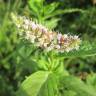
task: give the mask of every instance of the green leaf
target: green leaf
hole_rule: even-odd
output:
[[[41,71],[37,72],[28,77],[27,78],[21,85],[21,86],[18,92],[17,91],[18,95],[16,96],[37,96],[42,86],[46,81],[48,77],[49,73],[47,72],[41,72],[43,71],[39,72]]]
[[[69,52],[59,53],[59,55],[57,57],[72,58],[70,57],[81,57],[92,56],[96,55],[96,47],[95,43],[85,42],[87,41],[82,41],[82,43],[79,49],[78,50],[74,50]]]
[[[49,20],[46,20],[44,25],[50,29],[54,29],[57,25],[59,20],[60,22],[60,19],[58,18],[53,18]]]
[[[59,3],[55,2],[54,3],[48,4],[44,6],[44,15],[47,16],[51,14],[55,11],[56,11],[59,5]]]
[[[56,96],[52,94],[56,94],[54,93],[55,91],[53,90],[56,90],[55,87],[56,86],[54,80],[53,82],[54,76],[53,77],[52,73],[45,71],[39,71],[33,74],[28,77],[27,78],[21,85],[20,89],[17,91],[17,96]]]
[[[30,7],[33,14],[38,17],[39,15],[40,17],[40,11],[42,10],[42,6],[43,0],[29,0],[28,3],[29,7]]]
[[[69,90],[64,91],[61,95],[62,96],[78,96],[76,93],[76,92]]]
[[[56,77],[54,74],[50,74],[50,75],[43,87],[42,87],[38,96],[60,96],[58,95],[59,93],[57,88],[57,84],[55,76]]]
[[[79,12],[84,13],[85,11],[81,9],[75,8],[71,9],[67,9],[61,10],[59,9],[55,11],[51,14],[45,16],[45,20],[46,19],[53,17],[57,15],[63,14],[67,14],[75,12]]]
[[[96,92],[92,86],[89,86],[82,81],[80,79],[73,76],[65,76],[64,78],[63,76],[63,80],[62,78],[60,83],[63,84],[60,86],[65,87],[65,91],[66,89],[69,90],[70,90],[77,93],[78,95],[76,96],[80,95],[78,96],[96,96]]]
[[[94,73],[90,74],[89,74],[86,79],[86,83],[89,85],[93,86],[96,91],[96,74]]]

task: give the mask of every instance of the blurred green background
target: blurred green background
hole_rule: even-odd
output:
[[[47,27],[53,30],[53,29],[62,33],[74,34],[78,35],[84,39],[89,41],[94,42],[96,41],[96,0],[0,0],[0,96],[15,96],[15,92],[20,84],[21,81],[24,80],[25,76],[26,76],[34,72],[38,69],[35,65],[27,55],[25,51],[26,50],[20,49],[19,44],[18,46],[19,40],[17,35],[17,31],[12,22],[11,17],[11,12],[16,13],[20,15],[24,15],[33,18],[34,21],[41,23]],[[73,58],[67,59],[65,61],[65,68],[72,74],[81,78],[82,79],[86,79],[87,74],[96,73],[96,56],[94,56],[92,57]],[[23,54],[23,56],[18,53],[17,50],[20,51],[21,54]]]

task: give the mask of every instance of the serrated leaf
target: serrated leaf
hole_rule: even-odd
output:
[[[34,16],[39,16],[41,8],[42,8],[42,4],[43,0],[29,0],[28,3],[28,4],[32,11],[32,14],[36,15]]]
[[[44,15],[47,16],[53,13],[56,9],[57,7],[58,9],[59,3],[55,2],[53,2],[53,3],[45,5],[44,8]]]
[[[55,87],[54,81],[51,81],[53,80],[51,79],[55,76],[51,76],[53,75],[49,72],[45,71],[39,71],[33,74],[28,77],[27,78],[21,85],[20,89],[17,91],[17,96],[56,96],[52,94],[56,94],[54,93],[55,91],[54,92],[55,89],[56,91]],[[53,83],[51,85],[51,82],[53,82]],[[54,90],[53,89],[52,91],[52,87],[54,89]]]
[[[45,15],[45,19],[47,19],[53,17],[57,15],[63,14],[67,14],[75,12],[82,12],[80,13],[86,12],[84,10],[76,8],[72,8],[74,9],[67,9],[61,10],[59,9],[53,12],[53,13],[46,16]]]
[[[95,43],[91,43],[83,41],[82,42],[82,43],[79,49],[78,50],[74,50],[69,52],[59,53],[59,55],[57,57],[72,58],[70,57],[79,57],[92,56],[96,55],[96,47]]]

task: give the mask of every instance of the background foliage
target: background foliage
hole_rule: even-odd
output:
[[[63,33],[77,34],[78,35],[84,39],[95,43],[96,33],[96,1],[94,0],[44,0],[0,0],[0,96],[15,96],[15,93],[19,86],[22,80],[23,81],[25,77],[36,71],[38,68],[34,62],[32,62],[32,58],[29,56],[35,53],[34,52],[32,53],[29,47],[25,44],[26,50],[19,45],[19,41],[16,28],[14,28],[11,18],[10,14],[13,12],[17,13],[21,15],[25,15],[29,17],[32,17],[35,21],[43,24],[51,29],[54,29]],[[71,74],[75,76],[73,82],[74,80],[76,81],[75,77],[78,77],[83,80],[89,85],[94,86],[94,90],[96,87],[96,79],[95,75],[96,71],[96,56],[92,56],[94,57],[84,57],[80,58],[78,57],[74,57],[65,60],[65,67],[67,71]],[[75,90],[79,90],[80,89],[76,88],[78,86],[82,85],[83,84],[78,84],[78,82],[74,85],[74,82],[71,84],[69,84],[69,88],[74,88],[70,90],[64,90],[64,93],[66,93],[66,96],[70,96],[70,94],[74,94],[71,96],[77,96],[75,92]],[[66,80],[61,80],[61,82],[65,81],[69,83],[70,78],[66,78]],[[63,86],[60,85],[60,88],[65,89],[63,88]],[[73,86],[72,85],[77,86],[75,87],[71,87]],[[60,89],[61,93],[63,93],[61,89]],[[83,96],[87,96],[89,95],[85,95]],[[86,85],[85,88],[86,90]]]

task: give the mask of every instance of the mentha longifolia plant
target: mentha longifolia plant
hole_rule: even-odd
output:
[[[17,96],[79,96],[96,96],[96,93],[94,89],[91,85],[91,87],[79,79],[75,77],[70,75],[64,68],[64,60],[65,58],[78,57],[87,56],[91,56],[96,54],[96,47],[94,43],[90,43],[86,41],[81,40],[77,35],[71,36],[73,35],[65,34],[61,34],[61,33],[50,30],[42,25],[34,22],[30,19],[24,16],[18,16],[12,13],[11,16],[14,24],[16,25],[19,36],[21,40],[21,42],[27,42],[23,44],[27,44],[29,47],[25,48],[27,49],[25,50],[30,49],[32,52],[25,53],[24,56],[29,54],[30,53],[33,55],[31,56],[33,61],[36,62],[36,66],[39,66],[38,71],[29,76],[24,80],[19,89],[16,93]],[[26,45],[22,45],[22,47],[24,46]],[[87,91],[90,90],[92,91]],[[31,48],[30,46],[31,44]]]

